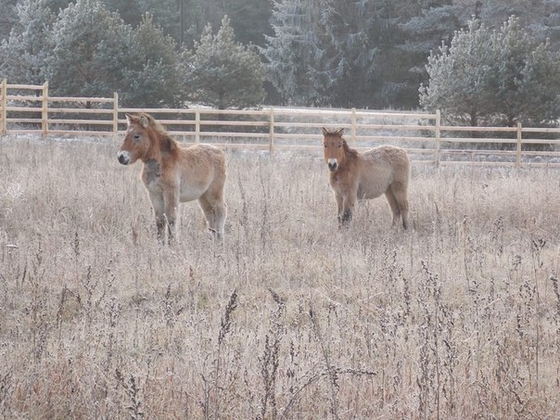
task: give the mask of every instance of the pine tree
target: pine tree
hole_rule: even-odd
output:
[[[0,14],[0,42],[8,38],[12,29],[13,25],[17,24],[17,12],[16,8],[17,0],[0,0],[0,10],[2,11]]]
[[[17,7],[18,23],[13,26],[9,38],[0,44],[0,55],[2,59],[0,63],[0,78],[6,78],[12,83],[42,84],[45,80],[43,72],[45,56],[50,49],[48,36],[54,21],[54,16],[46,4],[46,0],[23,0]]]
[[[125,59],[125,66],[123,70],[123,82],[119,90],[122,103],[129,106],[140,107],[174,106],[178,104],[180,87],[179,77],[177,69],[178,63],[178,55],[175,42],[170,36],[165,36],[160,28],[154,25],[151,15],[146,14],[141,24],[133,30],[131,44]]]
[[[330,0],[320,0],[316,2],[302,2],[298,0],[274,1],[273,24],[274,36],[266,36],[266,47],[259,49],[266,59],[265,67],[268,78],[284,99],[286,103],[298,105],[327,105],[333,100],[330,98],[331,90],[336,81],[335,76],[337,70],[332,61],[332,54],[333,46],[330,40],[324,24],[325,20],[321,15],[322,10],[330,11]]]
[[[260,49],[266,60],[267,77],[288,103],[307,105],[326,105],[350,107],[382,107],[396,104],[410,106],[417,103],[417,92],[418,74],[409,72],[411,67],[418,67],[418,61],[424,59],[416,50],[401,48],[406,41],[405,30],[400,23],[420,12],[421,8],[411,6],[408,0],[385,0],[352,2],[328,0],[321,0],[313,2],[303,2],[296,0],[279,0],[274,3],[273,18],[274,35],[266,37],[267,47]]]
[[[512,17],[498,30],[490,30],[477,19],[470,21],[468,29],[456,33],[449,48],[444,42],[438,54],[431,54],[428,61],[429,86],[420,86],[420,102],[424,108],[431,110],[439,108],[452,120],[467,121],[473,126],[487,124],[498,124],[512,126],[517,120],[532,125],[540,125],[554,122],[560,115],[560,59],[558,53],[551,52],[547,43],[538,43],[521,27],[517,18]]]
[[[209,105],[222,109],[229,108],[240,108],[253,106],[261,104],[264,96],[263,82],[264,78],[259,56],[253,49],[236,42],[233,30],[230,25],[227,15],[222,21],[221,28],[214,37],[210,24],[206,28],[199,42],[195,46],[195,50],[185,54],[183,71],[185,75],[184,89],[188,98],[197,103]]]
[[[432,53],[428,59],[427,70],[429,77],[429,86],[421,85],[420,90],[420,103],[425,109],[432,110],[439,109],[443,111],[446,116],[474,126],[478,126],[480,117],[488,114],[491,94],[488,88],[488,72],[493,63],[491,39],[490,38],[491,32],[477,20],[471,20],[466,30],[457,31],[451,42],[450,48],[444,42],[437,53]]]
[[[225,14],[229,17],[236,36],[236,41],[246,45],[252,44],[260,46],[264,46],[264,36],[272,34],[272,29],[269,22],[272,12],[272,2],[269,0],[231,0],[226,3]]]
[[[542,124],[548,121],[556,120],[560,114],[560,62],[558,54],[550,53],[548,43],[538,43],[520,25],[519,18],[511,17],[501,28],[492,34],[493,53],[495,65],[491,68],[490,77],[490,88],[494,95],[491,112],[507,126],[513,126],[517,120],[530,124]]]
[[[130,40],[130,29],[116,13],[109,12],[99,0],[77,0],[61,12],[52,32],[52,43],[54,47],[46,59],[45,73],[53,93],[59,95],[98,96],[107,96],[118,90],[123,77],[124,59],[129,52]]]

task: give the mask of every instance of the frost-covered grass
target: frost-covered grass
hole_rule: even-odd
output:
[[[140,166],[123,167],[115,160],[118,144],[107,141],[48,141],[29,138],[1,138],[0,149],[0,418],[390,418],[555,418],[560,411],[560,292],[560,170],[526,170],[414,166],[409,199],[414,227],[409,231],[390,228],[391,213],[383,197],[358,206],[352,226],[346,231],[337,230],[334,202],[321,159],[308,152],[280,152],[272,156],[258,152],[229,153],[227,195],[229,213],[224,244],[212,243],[205,232],[196,202],[182,205],[179,242],[170,248],[158,245],[149,201],[138,177]]]

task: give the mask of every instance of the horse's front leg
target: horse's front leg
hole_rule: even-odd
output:
[[[150,192],[150,197],[156,221],[157,235],[158,242],[165,243],[165,229],[166,221],[165,212],[164,199],[162,194],[154,193]]]
[[[352,194],[347,194],[342,197],[342,207],[339,213],[339,225],[344,226],[348,226],[348,225],[352,219],[353,211],[355,204],[356,200],[356,196]]]
[[[335,192],[335,197],[337,205],[337,217],[338,227],[341,228],[342,226],[343,203],[343,197],[341,193]]]
[[[164,209],[165,217],[167,222],[168,230],[168,241],[170,244],[176,235],[176,227],[177,215],[179,203],[179,192],[178,188],[169,188],[164,191]]]

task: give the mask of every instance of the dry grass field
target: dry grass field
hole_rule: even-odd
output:
[[[558,419],[560,407],[560,170],[413,166],[410,196],[412,230],[390,228],[390,209],[383,198],[359,204],[349,230],[337,230],[335,205],[319,153],[291,151],[271,155],[254,151],[228,153],[227,199],[229,212],[224,243],[213,243],[204,230],[197,203],[182,204],[178,243],[170,247],[158,245],[149,199],[139,179],[140,164],[124,168],[115,159],[119,144],[105,139],[72,141],[6,137],[0,141],[0,418],[13,419]]]

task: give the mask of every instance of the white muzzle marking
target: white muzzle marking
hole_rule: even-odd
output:
[[[118,161],[122,164],[124,165],[128,165],[129,164],[131,160],[130,153],[127,151],[119,151],[117,155]]]
[[[338,163],[336,158],[330,158],[332,159],[328,159],[327,163],[328,167],[329,170],[334,172],[335,171],[336,171],[338,167]]]

